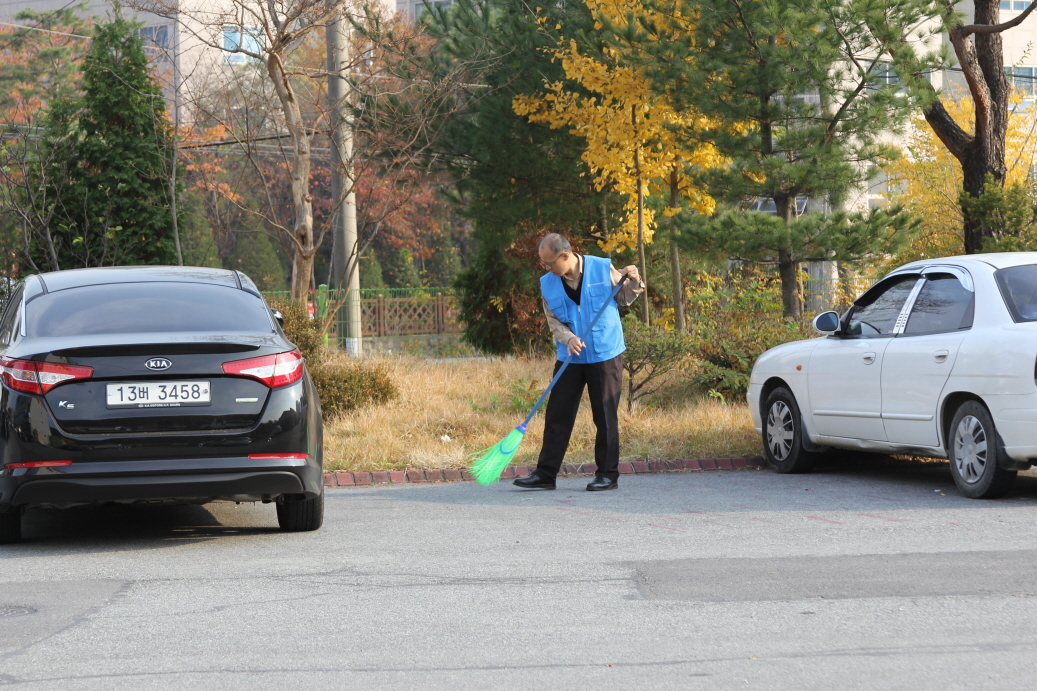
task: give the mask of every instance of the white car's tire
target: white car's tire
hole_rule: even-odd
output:
[[[822,454],[808,452],[803,447],[803,427],[800,411],[794,395],[788,388],[782,386],[775,389],[768,395],[763,408],[763,442],[767,461],[778,473],[800,473],[810,471]]]
[[[1012,486],[1017,475],[1016,471],[1003,469],[999,463],[1000,452],[995,425],[986,407],[977,401],[972,400],[964,402],[957,410],[950,425],[947,447],[952,477],[960,493],[969,498],[994,498],[1004,495]]]

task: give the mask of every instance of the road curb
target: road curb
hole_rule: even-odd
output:
[[[411,469],[404,471],[344,472],[330,472],[324,474],[324,487],[334,487],[365,486],[379,484],[395,484],[470,481],[474,479],[467,469]],[[636,461],[619,463],[619,470],[622,475],[696,471],[762,469],[768,467],[762,456],[752,457],[714,458],[668,461]],[[559,476],[593,475],[597,469],[594,463],[580,464],[564,464]],[[501,479],[510,479],[528,475],[534,468],[529,466],[508,466],[502,474]]]

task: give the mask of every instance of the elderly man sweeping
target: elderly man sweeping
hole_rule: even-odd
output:
[[[530,475],[513,481],[516,486],[531,489],[555,489],[557,476],[567,449],[584,389],[588,391],[596,433],[595,452],[596,478],[586,486],[588,491],[612,490],[618,487],[619,440],[618,427],[618,408],[622,385],[622,356],[625,346],[617,303],[623,306],[631,304],[644,289],[637,267],[630,265],[621,270],[613,268],[609,259],[577,254],[564,236],[552,233],[541,239],[538,258],[549,272],[540,279],[545,314],[557,348],[556,373],[568,355],[572,355],[570,363],[553,389],[547,402],[543,443],[536,468]],[[605,310],[584,341],[579,336],[604,304]],[[625,275],[628,279],[613,300],[612,289]]]

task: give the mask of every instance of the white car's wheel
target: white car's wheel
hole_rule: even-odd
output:
[[[953,478],[958,489],[964,496],[972,498],[992,498],[1001,496],[1010,490],[1018,472],[1000,468],[996,429],[990,414],[982,404],[976,401],[967,401],[958,408],[950,426],[950,436],[948,440],[948,455]]]
[[[798,473],[810,471],[821,454],[807,452],[803,447],[803,427],[798,405],[792,392],[784,387],[778,387],[771,392],[766,400],[763,411],[764,420],[763,439],[766,460],[778,473]]]

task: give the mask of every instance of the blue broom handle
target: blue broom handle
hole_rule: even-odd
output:
[[[573,355],[570,353],[563,362],[561,366],[545,390],[540,397],[532,410],[520,426],[523,433],[528,424],[542,405],[553,388],[571,361]],[[584,341],[592,329],[609,305],[615,298],[628,276],[624,274],[613,289],[609,297],[603,304],[580,336],[580,340]]]

